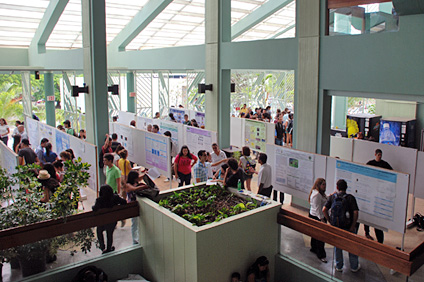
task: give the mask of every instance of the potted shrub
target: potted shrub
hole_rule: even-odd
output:
[[[79,187],[87,185],[89,175],[87,171],[90,165],[86,163],[82,163],[80,158],[74,162],[68,161],[64,163],[66,170],[63,181],[50,198],[49,203],[43,203],[40,201],[43,196],[42,188],[33,171],[40,168],[36,165],[18,166],[16,174],[10,175],[3,169],[0,170],[0,188],[2,198],[7,201],[7,205],[1,209],[0,226],[0,230],[37,223],[48,220],[62,218],[65,220],[67,216],[77,213],[78,202],[80,197],[79,191]],[[91,244],[94,239],[94,233],[89,229],[77,232],[71,236],[65,235],[4,250],[0,254],[2,261],[9,260],[15,257],[19,260],[23,276],[31,275],[45,270],[46,266],[46,254],[54,255],[59,247],[59,246],[71,244],[75,247],[80,247],[82,251],[86,252],[91,250]]]

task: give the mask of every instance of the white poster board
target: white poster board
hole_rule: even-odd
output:
[[[121,124],[115,123],[114,128],[115,133],[119,136],[118,137],[117,141],[128,151],[128,157],[131,161],[133,159],[136,153],[134,149],[134,128],[132,127]]]
[[[0,142],[0,165],[10,174],[16,173],[17,172],[16,167],[19,164],[18,159],[18,155],[15,153],[7,146],[2,142]]]
[[[131,121],[134,120],[136,120],[136,115],[133,113],[122,111],[118,111],[118,122],[121,124],[125,124],[123,125],[129,126]]]
[[[138,129],[147,130],[147,126],[148,124],[152,124],[153,126],[153,119],[145,117],[138,116],[137,115],[136,126]]]
[[[25,125],[29,140],[32,146],[36,146],[34,148],[38,146],[40,142],[39,134],[38,121],[35,120],[29,117],[25,117]]]
[[[230,120],[230,145],[235,146],[242,148],[244,145],[245,136],[244,138],[245,131],[245,119],[240,118],[236,117],[231,117]]]
[[[372,142],[364,140],[355,139],[353,142],[353,162],[366,164],[370,160],[375,158],[375,149],[381,149],[383,153],[382,159],[388,162],[392,167],[396,171],[405,173],[410,175],[409,190],[410,188],[411,194],[414,190],[415,174],[417,163],[417,151],[416,149]]]
[[[94,191],[99,191],[97,175],[98,175],[97,166],[97,146],[94,145],[78,138],[70,135],[70,148],[72,148],[76,158],[81,157],[82,161],[90,164],[91,165],[88,171],[90,175],[88,182],[88,186]]]
[[[60,130],[57,130],[56,134],[55,143],[56,151],[58,155],[63,151],[64,151],[67,149],[71,148],[70,138],[74,136],[72,136]]]
[[[168,131],[171,133],[172,137],[171,137],[177,146],[177,151],[179,152],[181,148],[184,144],[184,125],[181,123],[176,123],[176,122],[160,120],[159,124],[160,132],[163,136],[164,132]]]
[[[355,196],[359,209],[359,220],[369,223],[374,226],[386,228],[402,233],[405,232],[408,192],[409,175],[375,167],[350,162],[336,159],[335,181],[342,179],[346,180],[348,187],[348,193]]]
[[[311,189],[316,178],[320,177],[325,178],[326,174],[326,156],[310,153],[271,144],[267,144],[267,149],[268,163],[273,167],[273,185],[275,190],[287,193],[305,200],[307,200]]]
[[[262,152],[266,152],[266,144],[267,132],[266,125],[264,122],[249,120],[245,120],[245,139],[244,146],[248,146],[251,150]]]
[[[275,124],[273,123],[265,123],[266,125],[266,142],[270,144],[275,144]]]
[[[186,144],[190,150],[191,153],[197,156],[198,151],[202,150],[211,151],[211,148],[212,144],[217,142],[217,133],[215,132],[189,126],[184,126],[185,128],[185,136]]]
[[[330,156],[333,157],[338,157],[341,159],[345,160],[352,161],[353,155],[353,140],[355,139],[341,137],[331,136],[330,139]]]
[[[418,198],[424,199],[424,152],[420,151],[418,151],[416,173],[415,185],[414,196]]]

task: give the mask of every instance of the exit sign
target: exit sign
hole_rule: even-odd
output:
[[[55,96],[47,96],[47,101],[55,101]]]
[[[136,97],[136,92],[130,92],[129,95],[129,97]]]

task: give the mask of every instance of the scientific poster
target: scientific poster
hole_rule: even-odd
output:
[[[70,135],[64,132],[57,130],[56,133],[56,148],[58,156],[62,151],[64,151],[69,148],[70,148]]]
[[[123,147],[128,151],[129,155],[133,155],[135,153],[133,148],[133,144],[132,131],[134,130],[136,130],[129,127],[123,126],[119,126],[119,129],[117,133],[118,135],[118,142],[120,142]]]
[[[145,140],[146,163],[163,171],[168,173],[167,145],[165,137],[163,137],[154,133],[146,133]]]
[[[283,185],[308,194],[314,182],[314,164],[315,158],[314,154],[307,153],[289,149],[281,147],[277,147],[275,150],[275,163],[274,167],[279,169],[275,169],[276,177],[276,184]]]
[[[266,152],[266,127],[265,123],[256,121],[246,120],[245,123],[245,145],[250,147],[251,150],[253,150],[261,152]]]
[[[174,117],[177,121],[177,122],[182,123],[184,121],[184,117],[185,111],[183,110],[178,109],[174,108],[169,108],[169,112],[172,113],[173,113]]]
[[[205,126],[205,113],[199,112],[195,112],[195,118],[199,126],[199,127],[204,126]]]
[[[197,156],[198,151],[201,150],[205,150],[210,151],[213,142],[212,137],[212,132],[205,130],[200,129],[193,127],[187,126],[186,129],[186,141],[187,145],[190,150],[190,152]]]
[[[393,172],[385,171],[373,168],[368,166],[360,165],[339,160],[337,160],[336,167],[336,175],[335,180],[343,179],[347,182],[348,188],[348,193],[352,194],[356,199],[360,212],[367,213],[386,220],[393,221],[395,216],[394,213],[395,208],[396,192],[397,174]]]
[[[177,127],[182,125],[177,124],[174,122],[170,122],[160,121],[159,128],[160,126],[160,131],[162,135],[167,131],[169,131],[170,132],[172,137],[170,138],[174,141],[178,149],[180,146],[180,144],[178,142],[178,136],[179,127]]]
[[[38,126],[39,126],[39,134],[40,140],[41,142],[41,138],[47,138],[52,143],[54,152],[55,151],[57,151],[55,147],[55,141],[54,143],[55,137],[55,133],[56,129],[52,127],[47,125],[40,122]],[[33,145],[35,145],[34,143]],[[38,144],[37,145],[38,147]]]
[[[152,121],[152,119],[144,117],[138,116],[137,117],[136,126],[138,129],[147,130],[147,125],[149,124],[153,124]]]
[[[29,140],[32,146],[35,148],[38,146],[40,140],[39,139],[39,130],[38,125],[39,123],[35,120],[32,119],[28,117],[26,119],[26,128]]]

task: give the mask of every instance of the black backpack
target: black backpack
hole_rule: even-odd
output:
[[[331,207],[330,224],[337,227],[342,228],[346,228],[349,224],[349,220],[346,215],[348,206],[348,203],[346,198],[347,194],[342,194],[337,193],[334,198]]]

